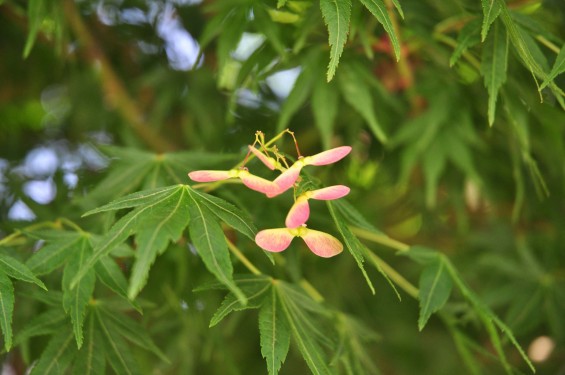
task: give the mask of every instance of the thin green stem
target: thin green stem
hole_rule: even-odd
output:
[[[299,282],[300,285],[313,300],[319,303],[323,302],[324,298],[321,294],[310,282],[305,279],[301,279]]]
[[[256,267],[253,264],[238,248],[235,244],[234,244],[228,239],[226,239],[228,246],[228,247],[233,254],[242,262],[247,269],[255,275],[262,275],[262,272]]]
[[[18,237],[24,233],[24,231],[30,231],[38,229],[38,228],[47,227],[59,228],[60,226],[56,224],[58,223],[48,222],[43,222],[39,223],[36,223],[26,227],[22,229],[18,229],[9,235],[1,239],[0,240],[0,245],[5,245],[9,243],[14,239],[18,238]]]
[[[383,234],[380,234],[357,227],[350,226],[352,232],[361,238],[369,241],[383,245],[401,252],[409,251],[410,246],[399,241],[393,239]]]
[[[560,50],[560,48],[552,42],[547,39],[543,36],[541,35],[537,35],[535,38],[541,43],[554,52],[554,53],[559,54]]]
[[[371,251],[368,251],[367,253],[369,261],[373,263],[375,266],[380,267],[392,281],[407,293],[407,294],[416,299],[418,299],[419,291],[417,287],[416,287],[406,279],[391,266]]]
[[[57,221],[72,228],[76,231],[82,233],[84,233],[83,229],[79,226],[70,220],[66,218],[62,217],[63,218],[59,218]]]

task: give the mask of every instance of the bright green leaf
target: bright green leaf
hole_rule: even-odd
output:
[[[203,204],[222,221],[246,236],[253,241],[257,230],[253,223],[252,219],[244,212],[230,203],[222,199],[189,187],[190,191],[197,200]]]
[[[363,5],[371,12],[383,27],[388,35],[391,41],[395,54],[397,62],[400,58],[400,44],[393,26],[385,4],[383,0],[360,0]],[[399,11],[402,14],[400,6],[398,7]]]
[[[270,375],[278,374],[279,370],[287,355],[289,349],[291,332],[288,323],[278,300],[278,294],[273,287],[269,294],[259,312],[259,325],[261,352],[262,356],[266,359],[268,371]]]
[[[23,53],[23,57],[26,58],[29,56],[41,27],[46,12],[45,1],[43,0],[29,0],[27,7],[27,12],[29,25],[29,29]]]
[[[189,229],[190,237],[196,249],[209,271],[213,274],[236,295],[242,304],[247,303],[247,299],[234,282],[232,277],[233,269],[225,237],[220,225],[209,209],[196,198],[196,194],[191,190],[187,190],[190,198],[189,207],[190,216]]]
[[[70,254],[80,249],[84,235],[78,232],[54,231],[51,233],[38,233],[39,237],[47,241],[45,245],[36,252],[27,260],[26,264],[33,273],[41,275],[50,273],[63,264],[68,258]]]
[[[128,292],[128,297],[133,300],[141,290],[147,281],[149,271],[157,256],[165,251],[170,242],[178,240],[188,223],[188,200],[185,189],[178,189],[176,192],[170,195],[151,210],[151,214],[146,216],[143,221],[137,225],[135,240],[137,245],[136,258],[132,270]]]
[[[4,272],[0,272],[0,327],[1,327],[4,339],[4,347],[6,351],[10,351],[12,344],[12,318],[14,306],[14,289],[11,281]]]
[[[327,82],[331,81],[334,76],[347,39],[347,35],[349,31],[349,26],[351,14],[351,0],[320,0],[320,6],[323,17],[328,29],[330,50],[330,61],[327,72]]]
[[[419,285],[420,314],[418,322],[419,331],[423,329],[431,315],[431,314],[440,310],[447,301],[450,295],[452,287],[452,282],[449,274],[447,271],[442,257],[439,257],[422,271],[420,278]]]
[[[483,22],[481,30],[481,39],[483,42],[486,38],[491,25],[496,19],[499,15],[501,11],[501,7],[497,0],[481,0],[482,4],[483,14]]]
[[[74,288],[70,289],[70,283],[76,274],[85,264],[87,260],[92,254],[92,250],[89,239],[84,238],[81,242],[79,249],[72,254],[63,272],[63,306],[66,312],[70,315],[77,344],[78,349],[82,347],[83,337],[82,328],[87,306],[91,298],[94,289],[96,278],[94,270],[89,270],[80,280]]]
[[[327,206],[333,219],[335,224],[343,239],[347,248],[350,252],[355,260],[373,294],[375,294],[375,289],[364,267],[364,253],[365,251],[362,245],[348,227],[342,215],[336,210],[332,201],[328,201]]]
[[[483,49],[481,71],[484,78],[484,83],[489,93],[488,116],[489,125],[493,125],[494,121],[498,92],[500,88],[506,80],[508,56],[508,37],[505,29],[497,21],[493,27],[493,31],[484,43]]]
[[[16,279],[35,284],[41,287],[42,289],[47,290],[43,282],[36,277],[27,266],[16,259],[7,255],[0,253],[0,271],[2,271],[11,277]]]
[[[141,191],[127,195],[110,203],[89,211],[83,214],[83,217],[102,212],[127,208],[132,208],[153,203],[162,199],[165,195],[169,196],[175,193],[175,190],[182,190],[181,186],[174,185],[167,187]]]

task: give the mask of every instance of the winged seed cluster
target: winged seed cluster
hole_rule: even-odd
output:
[[[260,144],[260,151],[253,145],[248,145],[249,151],[241,167],[229,170],[206,170],[192,171],[187,175],[195,182],[212,182],[235,178],[240,179],[244,185],[271,198],[281,194],[293,187],[299,179],[302,168],[309,165],[320,166],[337,162],[349,154],[351,150],[351,146],[343,146],[335,148],[310,156],[301,156],[297,146],[298,160],[289,166],[275,148],[268,149],[260,138],[255,141]],[[284,228],[265,229],[257,233],[255,240],[258,246],[270,252],[281,252],[288,248],[294,237],[301,237],[314,254],[326,258],[334,256],[342,252],[343,246],[339,240],[327,233],[307,228],[306,224],[310,213],[308,199],[325,200],[332,200],[340,198],[348,194],[350,190],[346,185],[335,185],[320,189],[306,191],[295,197],[295,202],[287,214]],[[282,173],[272,181],[260,177],[250,173],[244,165],[251,153],[257,157],[265,166],[272,170],[279,169]],[[273,153],[275,157],[270,156],[269,151]]]

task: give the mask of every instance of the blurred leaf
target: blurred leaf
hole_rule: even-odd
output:
[[[287,128],[291,118],[303,105],[306,101],[311,92],[315,77],[317,77],[316,70],[317,72],[318,55],[316,50],[308,55],[309,57],[303,66],[300,73],[295,82],[290,93],[283,103],[277,124],[277,131],[279,132]]]
[[[432,313],[439,311],[447,301],[450,295],[452,287],[451,279],[447,271],[442,257],[438,257],[437,260],[427,266],[422,272],[420,277],[419,286],[420,315],[418,321],[418,327],[420,331],[423,329]]]
[[[363,5],[371,12],[383,27],[388,35],[392,44],[397,62],[400,58],[400,44],[397,37],[389,15],[387,11],[386,5],[383,0],[360,0]],[[401,15],[403,14],[399,3],[395,1],[395,5]]]
[[[332,205],[340,212],[343,217],[348,223],[352,225],[374,233],[382,235],[384,233],[378,229],[365,218],[347,199],[340,199],[332,202]]]
[[[243,304],[247,304],[247,298],[234,282],[232,277],[233,269],[227,246],[225,237],[220,225],[214,216],[202,202],[197,199],[193,189],[188,188],[189,206],[190,217],[189,226],[190,237],[208,270],[212,273],[238,297],[239,301]]]
[[[335,118],[336,118],[339,105],[338,91],[335,83],[333,82],[328,83],[322,79],[318,79],[314,85],[311,102],[312,111],[315,119],[315,123],[320,133],[322,144],[325,149],[331,148],[331,139],[335,125]]]
[[[334,76],[347,39],[351,14],[351,0],[320,0],[320,7],[325,23],[328,27],[330,51],[330,61],[327,72],[327,82],[331,81]]]
[[[478,44],[481,40],[480,38],[479,25],[481,21],[477,18],[478,19],[474,19],[467,23],[463,27],[460,32],[457,39],[457,44],[450,58],[449,65],[453,66],[468,49]]]
[[[344,63],[338,76],[338,81],[342,95],[345,101],[359,113],[364,118],[375,137],[382,143],[386,143],[387,137],[377,119],[374,109],[375,106],[368,83],[360,73],[361,68],[356,64]]]
[[[482,4],[483,14],[483,22],[481,30],[481,40],[485,42],[490,26],[496,19],[499,15],[501,11],[501,6],[497,0],[481,0]]]
[[[272,12],[279,12],[273,10],[266,7],[261,4],[253,7],[253,11],[254,19],[257,24],[259,31],[263,33],[276,51],[280,57],[284,59],[286,52],[285,46],[281,35],[281,31],[280,27],[276,23],[272,22]]]
[[[299,21],[300,20],[300,16],[294,13],[286,11],[275,10],[273,9],[268,9],[268,13],[270,17],[274,22],[281,23],[295,23]]]
[[[27,7],[27,12],[29,27],[28,35],[26,41],[23,53],[23,57],[24,59],[28,57],[32,49],[40,29],[47,10],[45,4],[44,0],[29,0]]]
[[[4,347],[7,352],[10,351],[12,344],[12,318],[14,306],[14,289],[11,281],[4,272],[0,272],[0,326],[2,329],[4,340]]]
[[[20,329],[15,338],[14,344],[18,345],[32,337],[47,335],[52,335],[60,331],[65,324],[66,318],[65,313],[61,307],[57,306],[35,316],[21,329]]]
[[[278,295],[275,288],[271,288],[270,292],[264,302],[259,312],[259,325],[261,353],[267,362],[268,374],[273,375],[278,374],[281,366],[284,362],[288,352],[290,344],[291,330],[281,307]]]

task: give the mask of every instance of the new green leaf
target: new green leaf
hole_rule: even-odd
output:
[[[452,280],[446,268],[442,257],[439,257],[425,268],[420,276],[419,287],[420,314],[418,322],[419,331],[423,329],[431,314],[441,309],[448,299],[452,288]]]
[[[196,194],[191,190],[187,190],[189,197],[189,209],[190,215],[189,230],[190,236],[196,249],[209,271],[213,273],[216,277],[234,293],[243,304],[247,303],[247,299],[235,283],[232,276],[233,268],[224,234],[219,223],[209,209],[196,198]]]
[[[330,60],[327,72],[327,81],[329,82],[334,76],[347,39],[351,14],[351,0],[321,0],[320,5],[321,11],[329,32]]]
[[[489,125],[493,125],[495,116],[496,104],[499,90],[506,80],[508,56],[508,37],[505,28],[497,22],[496,22],[491,33],[485,42],[483,47],[481,71],[484,78],[484,83],[489,93],[488,112],[488,117]]]
[[[383,27],[387,33],[391,41],[395,54],[397,62],[400,58],[400,45],[385,4],[383,0],[360,0],[363,4],[375,17]],[[397,8],[401,13],[401,7],[400,9],[399,3]]]
[[[261,354],[266,359],[269,375],[276,375],[285,359],[289,349],[291,335],[289,326],[280,304],[278,295],[274,287],[269,294],[259,312],[259,323]]]
[[[12,318],[14,306],[14,289],[11,280],[2,272],[0,272],[0,325],[4,338],[4,347],[6,351],[10,351],[12,344]]]

